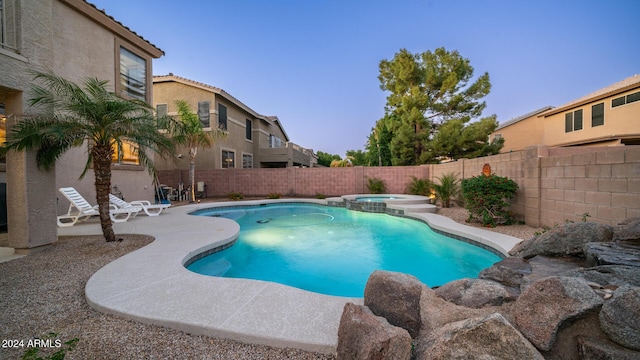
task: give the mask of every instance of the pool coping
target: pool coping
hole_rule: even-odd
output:
[[[186,269],[183,264],[198,254],[236,241],[240,229],[236,222],[223,218],[188,215],[193,211],[214,207],[293,202],[326,205],[327,201],[318,199],[277,199],[273,200],[232,201],[170,207],[165,214],[155,217],[140,216],[127,222],[113,224],[116,234],[143,234],[153,236],[155,241],[106,265],[95,273],[86,284],[85,293],[89,305],[99,311],[142,322],[171,328],[194,334],[226,338],[244,342],[281,347],[289,347],[335,355],[339,322],[345,303],[363,304],[363,298],[347,298],[320,294],[266,281],[214,277],[197,274]],[[520,239],[486,230],[459,224],[448,218],[430,213],[405,213],[404,216],[419,219],[437,230],[476,241],[505,255]],[[93,221],[58,230],[58,235],[98,235],[102,234],[99,222]]]

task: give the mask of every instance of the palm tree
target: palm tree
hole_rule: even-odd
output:
[[[170,139],[159,132],[152,108],[144,101],[124,99],[107,90],[108,81],[91,78],[85,80],[82,87],[52,73],[37,73],[31,86],[32,96],[29,100],[29,104],[37,114],[19,121],[11,129],[5,145],[0,152],[36,150],[36,161],[39,168],[50,170],[63,153],[73,147],[88,146],[88,155],[84,169],[79,179],[83,178],[92,165],[95,176],[96,197],[103,234],[107,242],[116,240],[109,214],[109,195],[111,187],[111,165],[116,149],[121,149],[124,142],[131,144],[141,164],[154,176],[155,169],[148,153],[156,152],[162,155],[174,153],[174,146]]]
[[[212,146],[215,139],[226,136],[226,130],[218,128],[212,131],[204,131],[200,121],[198,115],[191,110],[188,104],[185,100],[177,100],[175,101],[180,119],[176,121],[169,122],[167,129],[175,144],[184,145],[189,149],[189,162],[190,202],[195,202],[195,160],[199,147],[208,148]]]
[[[354,157],[350,156],[346,156],[345,158],[339,160],[337,159],[331,161],[330,166],[331,167],[352,167],[353,163]]]
[[[457,197],[460,191],[460,186],[459,181],[456,174],[452,173],[448,173],[436,178],[441,183],[432,185],[436,195],[441,201],[443,208],[449,208],[451,204],[451,199]]]

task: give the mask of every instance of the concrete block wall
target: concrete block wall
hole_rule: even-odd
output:
[[[318,193],[328,196],[368,193],[367,178],[378,178],[385,182],[388,193],[404,193],[413,176],[434,181],[443,174],[454,173],[461,179],[480,175],[484,164],[489,164],[495,174],[513,179],[520,186],[517,195],[511,202],[511,209],[515,218],[531,226],[552,226],[569,221],[581,221],[585,213],[589,214],[588,220],[614,225],[628,217],[640,217],[640,146],[553,148],[540,146],[514,152],[474,159],[462,159],[450,163],[415,166],[393,167],[309,168],[196,170],[196,181],[205,181],[209,197],[224,197],[230,192],[239,192],[247,196],[265,197],[271,193],[279,193],[285,196],[315,197]],[[159,171],[159,182],[175,187],[181,182],[188,183],[188,170]]]

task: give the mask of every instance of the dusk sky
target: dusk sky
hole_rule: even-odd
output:
[[[494,114],[503,122],[548,105],[559,106],[631,76],[640,73],[640,0],[543,0],[531,1],[509,0],[392,1],[282,0],[171,1],[167,0],[88,0],[164,51],[166,55],[153,62],[154,75],[165,75],[169,73],[223,89],[260,114],[278,116],[291,140],[300,146],[343,156],[347,150],[363,149],[374,123],[383,116],[387,93],[380,90],[378,77],[380,60],[390,59],[402,48],[417,53],[442,47],[459,52],[475,68],[474,79],[488,71],[492,87],[483,116]]]

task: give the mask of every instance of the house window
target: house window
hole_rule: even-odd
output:
[[[210,128],[210,102],[208,101],[202,101],[198,102],[198,110],[197,114],[200,121],[202,129],[203,128]]]
[[[253,158],[252,154],[243,154],[243,168],[253,168]]]
[[[0,0],[0,48],[14,50],[12,51],[17,51],[17,28],[16,7],[15,0]]]
[[[574,117],[573,121],[574,127],[574,131],[581,130],[583,127],[583,110],[578,110],[574,112]]]
[[[146,61],[141,57],[136,55],[123,47],[120,47],[120,74],[122,93],[136,99],[146,101],[146,83],[147,79],[146,72]]]
[[[235,153],[232,151],[226,150],[222,150],[222,168],[234,168],[235,166]]]
[[[640,92],[635,92],[637,93],[630,94],[626,96],[626,102],[627,104],[632,102],[639,101],[640,99]]]
[[[628,95],[613,99],[612,102],[612,108],[615,107],[631,103],[636,101],[640,101],[640,92],[636,92]]]
[[[218,104],[218,125],[221,130],[227,130],[227,107],[221,104]]]
[[[565,114],[565,131],[566,133],[583,129],[583,110],[577,110],[574,112],[570,112]]]
[[[592,122],[591,126],[594,127],[604,125],[604,103],[600,103],[592,106]]]
[[[5,4],[3,0],[0,0],[0,42],[3,46],[4,47],[6,34],[5,25],[6,22],[5,17]]]
[[[156,107],[156,113],[158,118],[166,117],[168,114],[168,105],[166,104],[157,104]]]
[[[246,119],[246,134],[245,136],[247,140],[252,140],[252,122],[250,119]]]
[[[6,141],[6,116],[5,105],[4,103],[0,103],[0,145],[3,145]],[[6,161],[6,157],[4,156],[0,156],[0,163],[5,163]]]
[[[139,159],[137,151],[137,147],[132,142],[126,141],[122,141],[121,145],[115,144],[114,147],[114,153],[112,159],[113,163],[133,165],[139,165]]]
[[[565,114],[565,131],[566,133],[574,131],[573,130],[573,113],[570,112]]]

